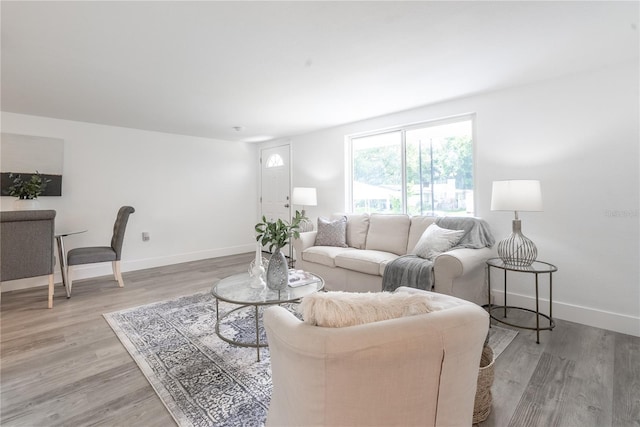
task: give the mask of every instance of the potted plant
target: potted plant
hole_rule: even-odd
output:
[[[269,221],[263,215],[262,222],[255,224],[256,237],[256,241],[269,249],[272,253],[267,269],[267,285],[270,289],[279,290],[285,289],[288,283],[288,267],[286,258],[280,249],[289,243],[292,237],[299,238],[299,224],[303,217],[298,211],[290,223],[281,219]]]
[[[23,179],[22,175],[10,173],[9,178],[13,180],[12,185],[8,188],[10,196],[18,197],[14,205],[18,210],[25,209],[34,209],[38,207],[38,204],[36,200],[45,190],[47,185],[51,180],[44,177],[36,170],[36,173],[31,175],[29,179]]]

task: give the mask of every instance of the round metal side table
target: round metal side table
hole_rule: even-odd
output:
[[[515,266],[506,264],[499,258],[492,258],[486,261],[487,266],[488,304],[487,308],[491,318],[501,323],[518,328],[527,329],[536,331],[536,343],[540,343],[539,337],[541,330],[551,330],[556,326],[552,316],[552,276],[558,269],[555,265],[541,261],[535,261],[529,266]],[[521,307],[509,306],[507,302],[507,271],[522,273],[535,274],[535,310]],[[497,306],[491,303],[491,269],[494,268],[504,271],[504,305]],[[536,317],[536,327],[530,327],[516,324],[505,321],[507,317],[507,309],[525,311],[535,313]],[[539,274],[549,274],[549,315],[540,313],[539,304]],[[503,309],[503,319],[494,316],[492,312],[499,309]],[[549,326],[540,326],[540,317],[546,318],[549,322]]]

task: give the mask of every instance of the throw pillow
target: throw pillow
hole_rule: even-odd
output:
[[[465,233],[465,230],[451,230],[442,228],[432,223],[424,232],[412,252],[413,254],[426,259],[433,259],[438,255],[454,247],[460,240]]]
[[[347,217],[346,234],[346,243],[348,247],[359,249],[365,249],[366,239],[369,226],[369,214],[366,213],[362,214],[356,214],[348,213],[346,214],[333,214],[331,217],[332,220],[345,216]]]
[[[302,315],[305,323],[325,327],[345,327],[408,316],[429,313],[443,308],[432,300],[431,295],[425,292],[414,293],[404,292],[383,292],[365,293],[335,291],[316,293],[303,298],[298,310]]]
[[[346,228],[347,220],[346,215],[333,221],[323,218],[318,218],[318,229],[315,241],[315,246],[326,246],[347,247],[346,240]]]

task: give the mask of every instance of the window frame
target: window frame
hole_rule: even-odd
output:
[[[345,192],[345,207],[350,212],[355,212],[354,208],[353,193],[354,159],[353,140],[361,138],[396,132],[400,132],[401,154],[401,169],[402,189],[401,193],[402,209],[402,213],[407,214],[407,205],[408,201],[406,184],[407,172],[407,155],[406,151],[407,145],[406,136],[407,132],[430,127],[441,126],[453,123],[467,121],[471,121],[472,155],[473,193],[473,216],[477,212],[476,208],[477,204],[476,200],[477,178],[476,170],[477,166],[476,113],[465,113],[459,115],[419,122],[351,134],[345,136],[345,177],[346,181]]]

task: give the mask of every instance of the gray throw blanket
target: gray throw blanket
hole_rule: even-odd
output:
[[[451,249],[462,248],[469,248],[478,249],[486,247],[493,247],[495,240],[488,224],[483,219],[471,217],[440,217],[436,219],[435,224],[442,228],[453,230],[463,230],[466,232],[462,237],[456,246]]]
[[[401,286],[411,287],[426,290],[431,290],[433,283],[433,261],[413,255],[404,255],[388,263],[385,269],[382,282],[382,290],[387,291],[392,291]],[[480,218],[466,217],[438,217],[435,222],[439,227],[454,230],[462,230],[466,232],[453,249],[468,248],[478,249],[493,246],[495,241],[488,224]]]
[[[399,287],[404,286],[427,290],[431,290],[433,279],[432,280],[433,273],[432,269],[433,261],[419,257],[416,255],[404,255],[390,262],[385,268],[382,283],[382,287],[383,291],[393,291]]]

